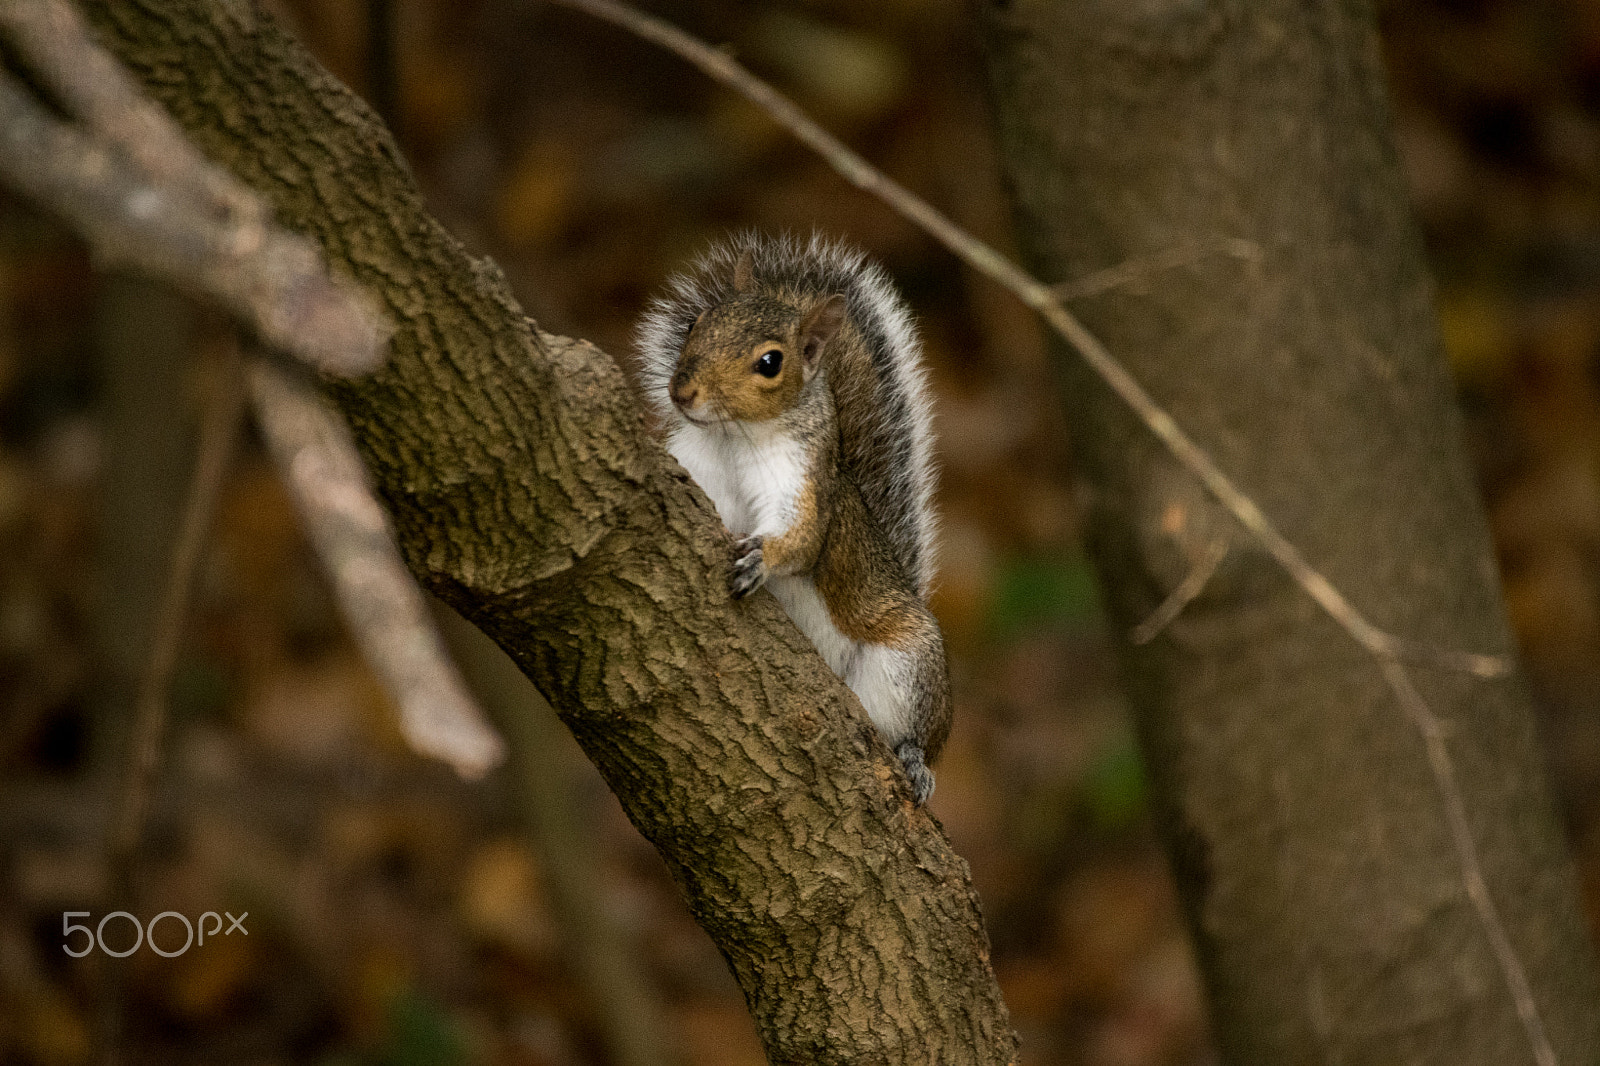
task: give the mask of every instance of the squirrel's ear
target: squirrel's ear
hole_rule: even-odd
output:
[[[799,332],[803,358],[808,369],[814,366],[824,349],[838,331],[844,320],[847,306],[845,297],[840,294],[834,294],[820,301],[807,311],[801,320]]]
[[[753,282],[753,249],[747,247],[741,254],[734,268],[733,285],[735,292],[744,293],[749,291]]]

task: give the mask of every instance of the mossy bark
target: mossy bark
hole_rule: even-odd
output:
[[[965,865],[930,818],[910,805],[898,768],[856,703],[766,593],[735,604],[726,593],[731,549],[706,499],[646,433],[617,365],[590,344],[543,333],[518,308],[494,264],[472,258],[426,213],[414,183],[379,121],[248,0],[118,0],[87,5],[105,41],[206,152],[268,198],[284,223],[319,240],[333,262],[377,293],[397,326],[390,362],[373,378],[329,385],[353,427],[417,578],[502,645],[555,706],[622,801],[631,820],[659,848],[695,917],[715,941],[741,984],[772,1063],[1012,1063],[1016,1044],[989,962],[987,939]]]
[[[1024,243],[1041,278],[1064,282],[1129,259],[1187,246],[1217,251],[1079,304],[1083,319],[1339,589],[1381,628],[1439,648],[1510,653],[1491,545],[1464,449],[1426,272],[1394,156],[1371,10],[1358,0],[981,4],[987,69]],[[1122,651],[1166,840],[1198,949],[1226,1062],[1505,1065],[1534,1061],[1533,1043],[1515,1009],[1503,966],[1467,893],[1443,801],[1420,735],[1366,653],[1302,593],[1081,364],[1063,352],[1061,381],[1089,502],[1088,527],[1114,624],[1125,635],[1158,607],[1220,536],[1231,550],[1203,593],[1151,644]],[[1600,1055],[1600,1004],[1592,955],[1525,690],[1516,678],[1488,682],[1420,664],[1412,670],[1424,697],[1441,719],[1486,879],[1561,1063],[1594,1063]]]

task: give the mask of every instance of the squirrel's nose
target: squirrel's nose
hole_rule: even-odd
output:
[[[672,379],[669,389],[669,395],[673,402],[681,408],[691,407],[697,399],[700,391],[698,386],[689,384],[686,379],[676,376]]]

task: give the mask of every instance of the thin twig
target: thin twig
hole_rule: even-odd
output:
[[[1065,302],[1100,294],[1119,287],[1147,280],[1153,275],[1192,264],[1209,256],[1220,254],[1257,263],[1264,257],[1259,244],[1240,238],[1228,238],[1217,242],[1180,246],[1149,255],[1134,257],[1107,268],[1096,271],[1078,279],[1053,286],[1056,297]]]
[[[1444,648],[1398,636],[1390,635],[1392,655],[1399,661],[1432,668],[1471,675],[1486,680],[1508,676],[1514,665],[1509,657],[1497,655],[1466,652],[1454,649]]]
[[[169,695],[200,561],[240,436],[244,397],[236,350],[230,348],[219,362],[204,406],[196,457],[166,583],[156,616],[149,655],[136,692],[132,737],[124,777],[112,816],[115,820],[107,849],[107,882],[114,910],[132,910],[136,861],[150,801],[159,772],[168,719]],[[115,1066],[120,1061],[128,969],[125,959],[104,959],[99,1017],[103,1066]]]
[[[400,556],[386,514],[373,493],[348,428],[314,387],[260,357],[250,360],[247,377],[257,419],[314,546],[335,587],[337,599],[366,658],[400,706],[402,734],[417,751],[447,761],[463,778],[476,779],[503,760],[506,745],[475,704],[444,648],[418,588]]]
[[[1490,892],[1463,803],[1445,803],[1450,832],[1460,863],[1464,887],[1480,917],[1494,953],[1502,962],[1505,980],[1539,1066],[1557,1066],[1557,1059],[1529,981]],[[1429,765],[1435,780],[1447,794],[1460,795],[1453,761],[1448,751],[1445,724],[1433,713],[1415,687],[1398,656],[1378,656],[1384,676],[1424,741]]]
[[[229,354],[214,376],[202,418],[197,455],[165,588],[156,619],[148,661],[137,691],[131,754],[116,813],[117,821],[110,849],[113,891],[125,891],[159,764],[167,718],[168,696],[181,644],[198,566],[238,441],[244,401],[236,353]]]
[[[61,0],[5,0],[0,3],[0,28],[82,125],[63,123],[11,75],[0,70],[0,178],[71,222],[103,262],[129,265],[215,298],[252,325],[264,340],[333,374],[353,374],[374,370],[383,358],[390,329],[371,298],[353,283],[330,274],[314,242],[271,223],[267,207],[237,180],[199,155],[169,116],[140,95],[120,65],[91,39],[75,11]]]
[[[807,116],[799,107],[722,51],[659,19],[612,0],[550,0],[608,22],[671,51],[754,103],[794,136],[812,148],[847,181],[872,194],[941,243],[965,263],[999,283],[1044,318],[1183,465],[1247,529],[1301,588],[1379,663],[1387,683],[1429,743],[1429,764],[1447,817],[1467,891],[1499,965],[1538,1066],[1557,1066],[1557,1059],[1545,1029],[1524,968],[1483,882],[1481,861],[1470,833],[1455,828],[1468,826],[1467,808],[1442,737],[1436,743],[1423,726],[1437,721],[1413,689],[1402,660],[1416,657],[1417,643],[1395,637],[1373,624],[1322,575],[1198,444],[1153,399],[1130,373],[1077,318],[1063,307],[1056,292],[953,223],[930,204],[885,175]],[[1485,677],[1507,672],[1513,667],[1507,656],[1442,651],[1423,656],[1435,664]]]
[[[1130,631],[1129,638],[1134,645],[1147,644],[1169,625],[1203,590],[1229,551],[1228,539],[1220,535],[1208,545],[1205,554],[1196,561],[1188,575],[1154,611]]]

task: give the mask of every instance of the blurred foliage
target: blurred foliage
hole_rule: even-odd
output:
[[[1067,439],[1036,322],[1026,312],[783,136],[765,117],[656,50],[567,12],[506,0],[396,0],[397,135],[437,213],[470,244],[500,260],[532,315],[623,357],[644,300],[707,240],[740,226],[844,234],[887,264],[916,310],[932,368],[940,444],[943,571],[935,604],[949,636],[960,711],[933,807],[972,869],[990,921],[997,966],[1031,1065],[1175,1066],[1210,1062],[1201,997],[1170,884],[1150,830],[1145,776],[1122,705],[1077,527]],[[133,911],[249,911],[249,936],[216,938],[176,959],[136,953],[128,996],[128,1062],[604,1064],[603,1006],[582,996],[570,953],[576,942],[548,893],[548,858],[533,847],[506,774],[469,788],[404,749],[389,705],[352,648],[273,473],[254,448],[233,476],[206,565],[174,698],[175,720]],[[1460,382],[1466,429],[1589,900],[1600,926],[1600,8],[1584,0],[1422,0],[1381,6],[1398,146],[1437,277],[1443,337]],[[141,637],[101,622],[147,571],[164,569],[168,549],[136,509],[185,470],[125,459],[127,423],[183,434],[197,388],[174,387],[154,409],[120,411],[108,370],[128,342],[154,332],[125,307],[110,321],[108,283],[60,228],[8,200],[0,211],[0,1062],[85,1064],[104,1020],[104,966],[60,951],[63,910],[108,911],[99,847]],[[954,0],[659,1],[650,6],[748,60],[891,173],[987,240],[1009,247],[1009,218],[990,143],[964,8]],[[569,742],[555,755],[571,772],[573,813],[601,857],[594,891],[666,1005],[668,1040],[694,1066],[746,1066],[763,1061],[748,1016],[721,959],[684,912],[667,874]],[[367,0],[274,0],[272,5],[343,80],[367,94]],[[214,344],[227,326],[191,308],[192,348]],[[109,493],[110,476],[151,478],[149,492]],[[179,383],[200,363],[178,351]]]
[[[1148,787],[1142,758],[1131,730],[1114,734],[1102,746],[1091,763],[1085,784],[1085,790],[1094,824],[1104,830],[1126,830],[1145,814]]]
[[[1102,621],[1095,576],[1087,558],[1080,553],[1012,558],[1002,563],[994,579],[993,599],[987,625],[996,638],[1003,639],[1044,626],[1072,623],[1081,626]]]
[[[466,1061],[465,1045],[448,1013],[424,997],[408,992],[396,997],[390,1009],[390,1030],[389,1043],[375,1058],[375,1066],[455,1066]]]

